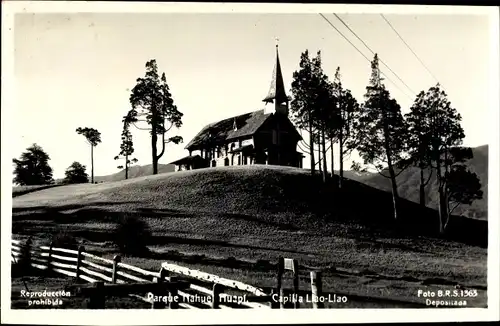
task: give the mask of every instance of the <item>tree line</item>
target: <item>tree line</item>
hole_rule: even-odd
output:
[[[462,147],[465,134],[461,124],[461,116],[448,100],[447,95],[439,84],[419,93],[407,114],[403,114],[400,106],[385,87],[379,66],[379,59],[376,53],[371,63],[371,71],[363,102],[359,103],[341,83],[340,67],[336,69],[332,82],[323,70],[320,50],[312,59],[307,50],[301,54],[299,70],[294,72],[291,91],[292,95],[290,106],[291,117],[296,126],[309,135],[309,142],[302,144],[310,158],[311,174],[316,174],[316,166],[324,183],[335,174],[333,153],[334,145],[338,144],[340,166],[337,187],[342,188],[345,157],[356,149],[363,163],[353,162],[351,169],[361,171],[371,168],[391,181],[394,219],[398,219],[400,215],[397,176],[411,165],[420,168],[420,204],[425,206],[425,187],[430,181],[432,174],[436,176],[438,187],[439,203],[440,233],[445,232],[450,217],[454,209],[461,204],[471,204],[474,200],[482,198],[481,182],[475,173],[467,169],[465,162],[473,156],[471,148]],[[326,162],[328,149],[330,153],[332,175],[329,175]]]
[[[55,182],[53,178],[53,171],[48,162],[50,158],[48,154],[38,144],[34,143],[22,153],[20,159],[13,159],[14,167],[15,165],[13,182],[21,186],[53,184]],[[89,182],[89,177],[86,171],[86,166],[80,163],[75,161],[65,170],[65,177],[61,183],[66,184],[86,183]],[[77,127],[76,133],[84,136],[87,142],[90,146],[91,154],[91,175],[90,182],[94,184],[94,149],[101,141],[101,134],[97,129],[86,127]]]

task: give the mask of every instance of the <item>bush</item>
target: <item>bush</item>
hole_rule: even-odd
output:
[[[52,247],[71,249],[77,250],[79,246],[79,244],[77,240],[73,235],[66,231],[60,231],[59,233],[55,234],[52,238]]]
[[[135,216],[131,215],[124,215],[119,221],[114,230],[114,242],[119,248],[121,253],[125,255],[141,255],[147,253],[149,251],[146,245],[152,235],[147,223]]]

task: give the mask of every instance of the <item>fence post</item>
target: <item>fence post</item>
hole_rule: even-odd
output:
[[[282,286],[282,278],[284,271],[284,259],[283,257],[279,257],[278,268],[277,283],[277,287],[276,292],[278,295],[280,300],[279,301],[279,306],[280,308],[284,308],[284,304],[282,299],[284,296],[284,292]]]
[[[165,281],[169,281],[168,276],[169,275],[168,270],[167,270],[162,267],[161,268],[159,272],[158,276],[163,282]]]
[[[31,269],[31,251],[32,241],[29,237],[24,246],[23,246],[21,242],[19,246],[20,248],[20,259],[22,268],[25,268],[26,272],[30,267]]]
[[[322,293],[322,284],[321,271],[312,271],[310,272],[311,280],[311,286],[312,300],[313,308],[317,309],[320,308],[324,308],[324,306],[323,302],[320,302],[320,297]]]
[[[179,298],[177,285],[173,285],[178,281],[177,277],[170,277],[169,283],[170,282],[171,283],[170,286],[169,294],[171,297],[169,301],[169,308],[172,309],[178,309],[179,307],[179,302],[177,302],[181,299]]]
[[[113,264],[112,279],[112,283],[115,284],[117,279],[118,264],[121,262],[121,258],[120,255],[115,255],[113,259]]]
[[[51,257],[53,249],[53,241],[51,241],[49,248],[49,250],[47,260],[47,271],[48,273],[51,269]]]
[[[104,309],[105,307],[105,298],[104,287],[104,283],[103,281],[99,281],[94,283],[94,289],[91,294],[89,300],[89,304],[88,308],[91,309]]]
[[[77,262],[76,267],[76,278],[77,282],[78,282],[80,275],[81,270],[80,269],[82,262],[83,257],[82,252],[84,252],[84,247],[80,245],[78,248]]]
[[[270,301],[270,305],[271,309],[275,309],[280,307],[279,302],[274,300],[274,295],[276,294],[280,294],[275,290],[277,289],[271,289]]]
[[[213,285],[212,300],[212,309],[218,309],[220,306],[220,295],[223,291],[222,285],[216,283]]]
[[[153,282],[158,283],[158,293],[153,293],[153,295],[159,295],[163,297],[166,294],[169,292],[164,290],[166,289],[165,284],[164,271],[162,267],[162,269],[160,269],[159,275],[158,277],[154,277]],[[152,309],[162,309],[166,307],[165,301],[161,300],[159,301],[153,301],[152,304]]]
[[[298,261],[294,259],[293,262],[293,273],[294,277],[293,282],[294,292],[296,295],[297,300],[294,301],[294,309],[298,309],[300,304],[298,299],[299,293],[299,278]]]

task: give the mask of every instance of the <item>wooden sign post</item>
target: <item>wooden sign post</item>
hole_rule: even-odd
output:
[[[299,294],[299,283],[298,266],[298,262],[293,259],[280,257],[278,265],[277,292],[282,298],[286,295],[282,285],[282,278],[285,271],[291,271],[293,275],[293,294],[295,294],[294,298],[296,299]],[[295,310],[299,308],[299,304],[298,300],[294,300],[293,305]],[[280,308],[284,308],[284,304],[283,300],[280,300]]]

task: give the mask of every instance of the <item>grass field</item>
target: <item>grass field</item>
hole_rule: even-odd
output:
[[[148,223],[154,234],[149,242],[151,253],[141,257],[125,257],[124,262],[157,271],[162,261],[170,261],[262,287],[276,286],[276,264],[279,256],[298,259],[301,266],[301,288],[307,291],[309,284],[307,272],[308,267],[324,268],[324,288],[326,292],[344,294],[350,298],[348,307],[394,307],[425,303],[416,294],[419,289],[445,290],[454,288],[457,283],[479,292],[478,297],[468,302],[475,306],[486,306],[486,248],[436,237],[432,223],[435,219],[435,211],[405,201],[400,205],[404,219],[396,223],[391,219],[391,195],[350,180],[342,191],[324,187],[305,170],[293,168],[266,166],[246,166],[242,167],[225,167],[169,173],[115,182],[64,186],[32,192],[13,199],[13,233],[19,237],[32,236],[38,243],[50,241],[51,236],[62,231],[72,234],[89,249],[110,256],[118,252],[110,240],[111,231],[119,217],[126,214],[139,216]]]

